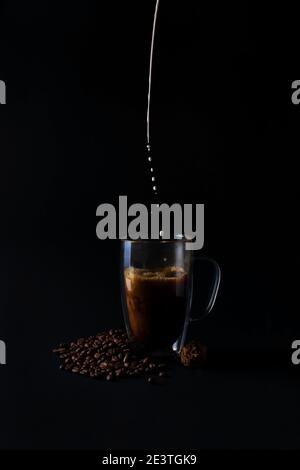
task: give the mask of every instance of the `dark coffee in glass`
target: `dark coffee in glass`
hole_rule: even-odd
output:
[[[154,269],[142,269],[129,267],[125,271],[125,291],[128,313],[129,326],[133,337],[147,348],[152,349],[162,348],[167,345],[175,342],[180,335],[184,325],[186,310],[188,291],[188,276],[184,269],[180,267],[173,266],[173,267]]]
[[[191,319],[190,313],[193,294],[193,264],[195,260],[195,252],[186,250],[184,240],[123,240],[122,244],[121,263],[121,277],[123,312],[128,336],[136,345],[150,352],[174,351],[179,352],[185,341],[188,325]],[[206,307],[201,316],[210,312],[216,298],[220,281],[220,270],[218,265],[215,261],[208,259],[201,259],[196,261],[205,261],[212,265],[214,274]]]

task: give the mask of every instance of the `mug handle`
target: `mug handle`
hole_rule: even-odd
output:
[[[214,306],[218,293],[220,285],[221,279],[221,270],[219,265],[214,259],[206,257],[202,257],[194,260],[194,262],[198,263],[203,261],[208,263],[212,265],[214,273],[212,282],[206,306],[204,307],[203,312],[200,316],[193,318],[190,314],[187,319],[191,322],[197,321],[206,317],[212,310]],[[193,298],[193,294],[191,297]],[[193,276],[194,278],[194,273]]]
[[[184,345],[188,331],[189,324],[193,322],[198,321],[206,317],[212,310],[214,306],[218,293],[221,280],[221,270],[219,264],[214,260],[210,258],[206,257],[202,257],[194,259],[194,263],[199,263],[204,261],[212,265],[214,271],[210,291],[207,302],[203,310],[203,312],[200,316],[194,317],[191,316],[191,309],[194,295],[193,294],[194,272],[192,275],[192,283],[191,290],[192,294],[191,296],[190,303],[187,308],[188,310],[182,334],[180,338],[173,344],[173,351],[179,353]]]

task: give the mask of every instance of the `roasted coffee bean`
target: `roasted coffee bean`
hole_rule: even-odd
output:
[[[60,358],[63,359],[68,357],[72,355],[74,353],[69,353],[71,352],[67,353],[60,354]]]
[[[127,353],[124,357],[123,362],[125,362],[123,363],[128,362],[129,355]]]
[[[152,381],[154,376],[163,376],[159,373],[165,368],[165,364],[160,364],[146,356],[142,355],[131,348],[131,344],[124,330],[116,329],[112,329],[108,332],[98,333],[95,337],[80,338],[68,344],[63,344],[54,350],[58,356],[61,363],[61,368],[83,375],[87,375],[91,377],[103,377],[110,381],[115,378],[144,376],[150,372]]]
[[[59,354],[64,353],[66,350],[66,348],[58,347],[60,348],[53,349],[53,352]]]

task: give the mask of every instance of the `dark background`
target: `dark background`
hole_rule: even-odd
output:
[[[60,372],[50,350],[59,342],[123,324],[119,294],[119,242],[101,242],[95,237],[96,207],[103,202],[117,203],[118,195],[127,194],[133,202],[151,202],[152,197],[145,151],[148,64],[154,0],[90,2],[2,1],[0,5],[0,78],[7,84],[7,106],[0,106],[0,203],[1,225],[0,248],[0,338],[7,342],[7,365],[0,368],[0,448],[180,448],[299,447],[298,370],[290,365],[291,342],[300,336],[299,310],[297,301],[299,253],[296,229],[298,213],[298,141],[300,110],[291,104],[291,82],[297,79],[297,17],[288,6],[265,5],[265,10],[248,2],[181,2],[161,0],[154,59],[151,133],[154,159],[161,201],[205,203],[205,253],[219,260],[224,278],[214,314],[191,332],[207,344],[217,357],[213,367],[201,373],[178,369],[165,387],[149,387],[143,381],[115,384],[95,382]]]

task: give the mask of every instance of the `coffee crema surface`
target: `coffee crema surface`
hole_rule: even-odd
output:
[[[130,267],[125,269],[124,273],[125,279],[125,291],[128,313],[128,322],[132,339],[149,349],[153,349],[169,347],[176,341],[181,334],[185,319],[186,311],[186,303],[188,296],[188,275],[182,267],[172,266],[170,267],[151,269],[143,269]]]

